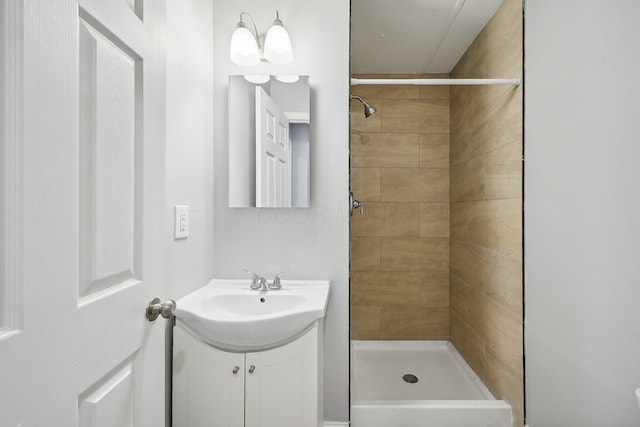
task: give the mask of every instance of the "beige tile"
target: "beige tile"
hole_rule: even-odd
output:
[[[480,122],[473,135],[480,143],[484,152],[486,152],[508,143],[518,142],[522,142],[522,90],[518,89],[507,93],[488,104],[484,112],[484,119]]]
[[[452,240],[450,244],[450,269],[451,273],[469,285],[483,292],[516,315],[522,315],[522,263],[521,258],[458,241]]]
[[[482,248],[463,242],[452,240],[450,243],[450,273],[463,280],[468,284],[479,290],[483,290],[485,264],[483,256]]]
[[[420,167],[443,168],[449,168],[449,134],[420,134]]]
[[[471,213],[471,209],[474,202],[462,202],[454,203],[452,202],[450,206],[450,238],[453,240],[467,241],[468,235],[468,230]]]
[[[379,133],[381,130],[381,115],[378,113],[367,118],[364,114],[362,104],[357,100],[351,100],[350,107],[350,119],[351,131],[360,132],[370,132]],[[380,105],[380,99],[369,99],[366,101],[374,105]]]
[[[351,235],[353,236],[418,237],[419,233],[419,205],[416,203],[385,203],[369,202],[364,207],[364,215],[355,214],[351,218]]]
[[[496,302],[492,298],[484,297],[478,299],[475,303],[480,314],[475,321],[474,326],[480,336],[484,338],[490,348],[504,359],[505,363],[511,366],[517,366],[522,363],[523,357],[523,340],[522,317],[514,313]]]
[[[458,128],[451,128],[449,150],[450,154],[449,163],[449,167],[451,168],[469,159],[470,157],[468,153],[468,145],[470,144],[469,137],[465,138],[464,129],[462,125]],[[452,116],[455,111],[453,104],[452,105]],[[452,117],[452,125],[454,124]]]
[[[449,268],[449,239],[445,238],[382,238],[381,249],[381,271],[406,271],[447,272]]]
[[[376,168],[356,168],[352,167],[350,170],[350,185],[355,198],[361,202],[378,201],[380,200],[380,169]]]
[[[380,134],[366,133],[360,135],[359,139],[352,139],[351,148],[351,158],[352,166],[357,167],[419,167],[420,139],[418,134]]]
[[[522,426],[524,421],[524,379],[522,363],[518,366],[509,366],[505,360],[489,348],[487,351],[486,362],[486,374],[485,383],[492,393],[498,398],[506,401],[512,406],[514,421],[513,426]]]
[[[450,99],[450,87],[442,85],[420,85],[419,88],[419,97],[422,99]],[[434,77],[437,78],[449,78],[447,77]]]
[[[452,202],[456,202],[482,200],[484,195],[485,179],[484,180],[485,160],[484,156],[480,156],[451,167],[450,172],[451,179],[450,188],[450,196]]]
[[[356,306],[352,306],[350,312],[350,338],[354,340],[380,340],[380,329],[381,309],[378,307]]]
[[[523,360],[522,348],[523,342],[521,314],[517,314],[485,295],[479,290],[467,284],[453,274],[450,276],[451,307],[469,327],[473,331],[506,360],[512,366],[516,366]]]
[[[424,278],[418,289],[418,298],[417,302],[420,307],[449,307],[449,273],[444,273],[424,274]]]
[[[486,156],[484,175],[485,179],[484,190],[484,199],[490,199],[515,198],[521,198],[522,194],[522,144],[519,142],[505,145],[487,153]]]
[[[472,118],[478,115],[481,110],[493,102],[498,98],[511,96],[513,92],[521,90],[521,86],[503,85],[486,85],[484,86],[458,86],[452,89],[450,120],[450,130],[453,132],[460,130],[460,126],[472,121]],[[483,78],[483,75],[463,75],[455,77],[460,78]],[[513,77],[518,77],[514,73]]]
[[[515,256],[522,256],[522,201],[518,199],[506,199],[500,200],[480,201],[473,205],[470,215],[468,237],[469,242],[483,247],[492,249]]]
[[[351,305],[379,306],[402,305],[407,305],[416,304],[420,287],[425,278],[423,273],[410,273],[396,272],[392,273],[384,272],[354,272],[351,276]]]
[[[390,340],[447,340],[449,337],[449,312],[448,308],[423,308],[411,306],[403,307],[383,307],[381,310],[381,339]]]
[[[450,335],[451,341],[456,349],[479,377],[484,380],[486,375],[485,372],[486,345],[485,341],[468,326],[456,310],[451,310],[450,315]]]
[[[398,305],[407,306],[411,305],[423,307],[449,307],[448,273],[431,274],[423,272],[352,272],[351,277],[351,305],[356,306],[383,306]]]
[[[387,99],[382,100],[380,112],[382,123],[382,132],[425,133],[449,133],[449,101],[440,99],[420,99],[416,100],[406,99],[399,100],[395,99]]]
[[[512,256],[491,250],[484,250],[484,285],[486,294],[515,313],[522,314],[523,300],[522,261],[521,257]]]
[[[454,129],[452,128],[450,135],[450,168],[477,157],[483,154],[484,145],[477,139],[475,134],[476,128],[472,127],[473,124],[465,123],[461,127]]]
[[[409,168],[385,168],[381,170],[381,200],[387,202],[449,202],[449,171],[445,169]]]
[[[420,203],[420,208],[419,237],[449,237],[450,221],[449,208],[449,204],[443,203]]]
[[[481,290],[466,283],[454,274],[450,274],[450,305],[472,330],[486,340],[486,336],[482,335],[478,327],[478,323],[484,314],[481,303],[484,297]]]
[[[351,146],[355,144],[359,144],[360,142],[361,134],[358,132],[352,131],[350,134],[350,142],[349,140],[350,148],[350,152],[351,150]]]
[[[420,93],[418,86],[412,85],[357,85],[352,87],[352,95],[357,95],[369,102],[369,99],[397,99],[418,98]]]
[[[451,167],[501,146],[510,143],[522,141],[522,92],[519,88],[507,92],[488,103],[483,103],[473,108],[464,103],[459,109],[454,99],[451,113],[452,119],[452,127],[450,132],[451,144]],[[458,111],[462,111],[469,116],[460,121],[456,118]]]
[[[379,237],[351,237],[351,249],[350,253],[351,261],[351,271],[380,271],[380,260],[381,242]]]
[[[485,149],[485,145],[478,135],[482,127],[486,125],[490,120],[486,113],[484,104],[474,110],[471,110],[470,115],[467,119],[458,125],[460,126],[452,127],[450,132],[451,144],[450,148],[451,152],[450,163],[450,168],[482,155]],[[457,108],[452,109],[452,116],[456,115]],[[462,109],[466,111],[467,107],[463,106]],[[453,119],[451,123],[456,123]]]

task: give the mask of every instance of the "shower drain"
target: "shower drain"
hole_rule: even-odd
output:
[[[418,377],[412,374],[406,374],[402,377],[405,382],[410,383],[417,383],[418,381]]]

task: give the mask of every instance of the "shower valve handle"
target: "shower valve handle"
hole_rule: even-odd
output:
[[[360,210],[360,214],[363,215],[364,213],[364,204],[353,197],[353,193],[351,191],[350,196],[350,216],[354,215],[353,214],[354,209],[358,209]]]

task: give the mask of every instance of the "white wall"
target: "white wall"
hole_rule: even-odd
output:
[[[213,0],[214,8],[213,20],[215,53],[214,91],[215,129],[215,276],[223,278],[248,278],[241,268],[248,268],[267,276],[282,270],[291,270],[284,277],[306,279],[328,279],[333,282],[325,327],[325,420],[346,421],[348,417],[348,191],[349,0],[327,0],[310,2],[295,0],[277,0],[273,2],[250,0]],[[312,208],[282,209],[228,208],[227,90],[228,74],[295,74],[310,75],[311,105]],[[242,11],[250,12],[262,34],[273,22],[276,8],[292,38],[295,62],[287,65],[263,64],[248,69],[230,64],[228,47],[231,35]]]
[[[560,2],[553,0],[531,0],[527,2],[525,37],[525,329],[526,393],[527,422],[532,427],[610,426],[627,427],[640,425],[640,410],[635,402],[634,389],[640,386],[640,123],[640,29],[637,20],[640,15],[640,2],[627,0],[588,0]]]
[[[166,262],[167,298],[177,299],[206,284],[213,276],[213,64],[212,5],[210,0],[167,0],[167,30],[166,34],[167,86],[166,207],[167,222],[164,239],[167,243]],[[173,241],[173,208],[175,204],[189,205],[190,209],[190,235],[188,239]]]

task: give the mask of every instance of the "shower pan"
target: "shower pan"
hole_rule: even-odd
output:
[[[352,341],[351,347],[352,363],[351,427],[410,427],[420,425],[432,425],[442,427],[476,427],[480,426],[507,427],[512,425],[511,408],[507,402],[495,398],[449,342],[445,341]]]

